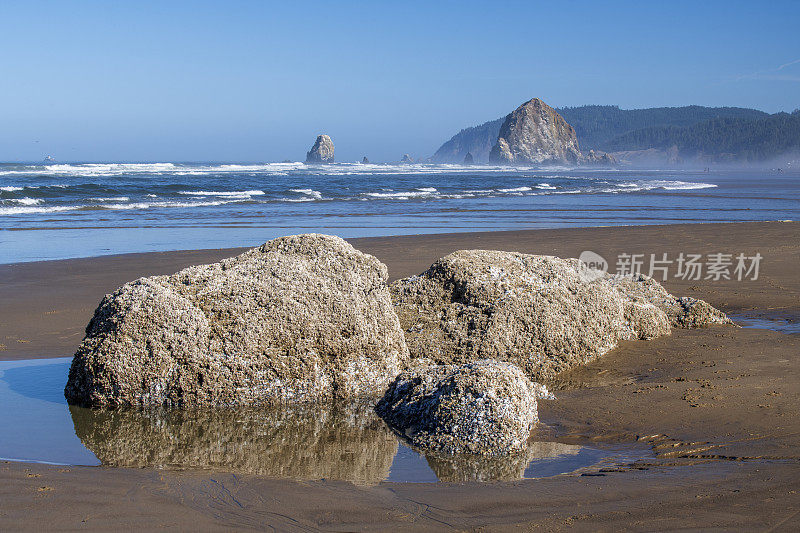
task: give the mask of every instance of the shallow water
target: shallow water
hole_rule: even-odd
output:
[[[737,324],[745,328],[766,329],[787,334],[796,334],[800,333],[800,321],[798,317],[786,316],[752,316],[744,314],[729,314],[730,318]]]
[[[620,464],[633,461],[630,450],[596,448],[532,440],[527,453],[511,457],[491,458],[424,455],[409,447],[395,436],[367,405],[308,406],[288,409],[122,410],[93,410],[67,405],[62,393],[71,358],[20,361],[0,361],[0,442],[0,459],[71,465],[100,465],[120,467],[218,470],[278,478],[345,480],[360,484],[372,484],[384,481],[410,482],[451,481],[491,481],[546,477],[567,473],[598,464]]]
[[[471,231],[699,222],[721,222],[800,219],[800,175],[765,171],[716,171],[544,168],[443,165],[366,165],[349,163],[315,166],[301,163],[233,164],[171,163],[124,164],[0,164],[0,263],[164,250],[253,246],[280,235],[313,231],[349,237]]]

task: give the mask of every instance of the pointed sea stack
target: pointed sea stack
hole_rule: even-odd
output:
[[[365,156],[364,156],[361,162],[363,164],[368,164],[370,163],[369,159]]]
[[[557,112],[538,98],[534,98],[520,106],[505,118],[500,130],[499,137],[489,156],[491,162],[510,164],[514,163],[531,164],[553,163],[558,164],[577,164],[581,156],[575,131]]]
[[[400,162],[404,164],[410,164],[414,162],[413,158],[408,154],[404,154]]]
[[[471,153],[467,152],[464,159],[463,164],[466,165],[470,165],[474,164],[474,159]]]
[[[323,134],[318,136],[315,143],[309,152],[307,152],[306,163],[334,163],[334,145],[331,139],[328,135]]]

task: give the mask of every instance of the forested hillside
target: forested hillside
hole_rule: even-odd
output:
[[[581,150],[585,152],[591,149],[613,152],[654,149],[667,150],[676,146],[681,159],[700,157],[710,161],[757,161],[800,150],[800,112],[771,114],[748,108],[690,106],[624,110],[616,106],[591,106],[567,107],[555,110],[575,129]],[[431,159],[437,162],[463,163],[466,153],[470,152],[476,162],[487,162],[489,152],[496,141],[504,117],[470,128],[464,129],[440,147]]]
[[[734,118],[751,119],[768,117],[767,113],[752,109],[729,107],[704,107],[700,106],[668,107],[624,110],[616,106],[587,105],[587,106],[561,108],[557,110],[575,130],[582,150],[595,149],[608,150],[608,142],[631,131],[662,126],[688,126],[713,119],[722,118]]]
[[[724,161],[728,160],[755,161],[769,159],[789,152],[800,151],[800,110],[795,110],[792,114],[780,113],[756,119],[748,118],[724,118],[714,119],[682,127],[671,125],[644,128],[626,133],[603,144],[602,149],[610,151],[639,150],[654,148],[665,150],[675,146],[681,158],[690,158],[703,157],[710,160]]]

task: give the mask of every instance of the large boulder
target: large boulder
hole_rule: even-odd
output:
[[[309,152],[307,152],[306,163],[334,163],[334,146],[332,140],[328,135],[323,134],[318,136],[314,144]]]
[[[653,279],[643,275],[619,277],[592,270],[579,260],[499,251],[461,250],[440,259],[421,275],[397,281],[390,288],[412,358],[430,358],[438,364],[454,364],[489,358],[517,364],[532,379],[545,381],[576,365],[585,363],[613,349],[621,339],[650,339],[671,333],[671,326],[697,326],[728,321],[726,316],[703,302],[675,298]]]
[[[544,163],[555,164],[577,164],[581,156],[575,131],[560,114],[537,97],[521,105],[506,117],[500,129],[498,138],[489,156],[491,162],[502,163],[540,164]]]
[[[376,411],[391,427],[417,447],[452,454],[501,455],[526,451],[531,430],[537,421],[537,394],[546,394],[546,389],[531,383],[516,365],[489,360],[481,360],[461,365],[420,366],[401,374],[394,380],[376,407]]]
[[[103,299],[86,329],[86,336],[73,359],[64,395],[70,403],[94,406],[161,405],[175,406],[252,405],[380,395],[406,362],[409,353],[389,296],[386,266],[337,237],[313,234],[278,238],[241,255],[214,264],[190,267],[170,276],[154,276],[131,281]]]

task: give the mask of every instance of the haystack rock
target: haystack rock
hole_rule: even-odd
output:
[[[729,322],[727,317],[703,301],[672,296],[659,284],[648,276],[617,277],[589,268],[579,260],[496,251],[461,250],[440,259],[421,275],[397,281],[390,288],[412,358],[429,358],[438,364],[456,364],[483,359],[495,359],[516,364],[533,380],[546,381],[560,372],[589,361],[614,348],[620,340],[653,338],[669,334],[672,326],[692,327]]]
[[[190,267],[170,276],[156,276],[138,279],[105,296],[86,329],[86,335],[72,362],[64,395],[70,403],[91,406],[156,406],[260,405],[379,395],[405,365],[409,354],[387,289],[387,268],[374,257],[360,252],[338,237],[312,234],[278,238],[243,254],[214,264]]]
[[[505,118],[500,130],[498,139],[490,154],[490,161],[495,163],[518,164],[577,164],[581,156],[575,131],[556,111],[536,97],[520,106]]]
[[[332,140],[328,135],[322,134],[317,137],[316,141],[310,151],[307,152],[306,163],[334,163],[334,146]]]
[[[402,374],[395,379],[375,409],[391,427],[417,447],[449,454],[503,455],[525,451],[531,431],[538,420],[537,407],[537,394],[546,394],[546,389],[531,383],[517,366],[487,359],[461,365],[422,366]]]

